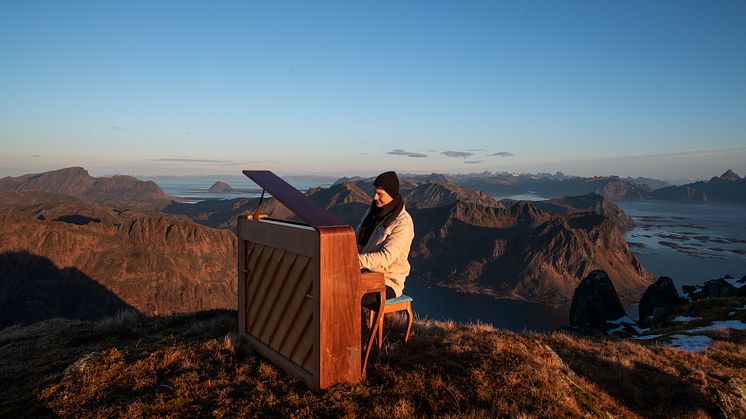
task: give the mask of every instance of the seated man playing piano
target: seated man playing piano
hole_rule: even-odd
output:
[[[386,299],[402,296],[405,281],[410,271],[408,259],[411,244],[414,237],[414,225],[411,217],[405,208],[403,200],[399,193],[399,181],[395,172],[390,171],[380,174],[374,181],[374,193],[371,205],[364,215],[356,230],[360,267],[365,270],[384,273],[386,288]],[[368,294],[364,300],[364,304],[375,301],[375,295]],[[374,297],[371,301],[368,297]]]

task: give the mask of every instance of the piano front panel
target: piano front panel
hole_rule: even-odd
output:
[[[283,229],[273,225],[276,234],[268,236],[261,233],[249,236],[244,245],[244,265],[246,270],[243,296],[245,309],[241,315],[245,316],[245,332],[258,340],[299,367],[311,374],[315,374],[314,351],[314,301],[313,290],[314,274],[318,275],[318,261],[311,255],[298,253],[292,250],[300,250],[306,253],[313,253],[313,249],[304,249],[297,246],[286,246],[288,242],[298,239],[297,235],[307,236],[309,231],[290,226]],[[267,227],[261,222],[248,223],[248,229]],[[260,243],[252,240],[260,240],[266,243]],[[313,237],[318,241],[318,236]]]

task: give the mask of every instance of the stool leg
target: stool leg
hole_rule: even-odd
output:
[[[411,305],[408,305],[406,310],[408,322],[405,337],[405,344],[408,340],[408,336],[409,337],[413,320],[413,311],[412,313]]]
[[[385,314],[381,316],[378,331],[378,350],[380,351],[382,347],[383,331],[383,326]]]
[[[368,324],[368,328],[372,330],[373,324],[375,317],[376,313],[372,310],[368,309],[369,316],[367,324]]]

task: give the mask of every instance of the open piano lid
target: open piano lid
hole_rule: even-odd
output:
[[[272,172],[267,170],[243,170],[243,173],[255,183],[268,192],[271,196],[279,201],[300,218],[308,224],[316,229],[330,227],[349,226],[349,225],[325,208],[316,203]]]

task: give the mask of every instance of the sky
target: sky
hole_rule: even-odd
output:
[[[370,175],[389,170],[411,173],[556,172],[586,176],[602,175],[645,176],[663,179],[706,179],[730,169],[746,175],[746,2],[742,0],[434,1],[64,1],[0,1],[0,177],[73,166],[84,166],[91,174],[170,175],[240,174],[241,169],[267,169],[284,174]]]

